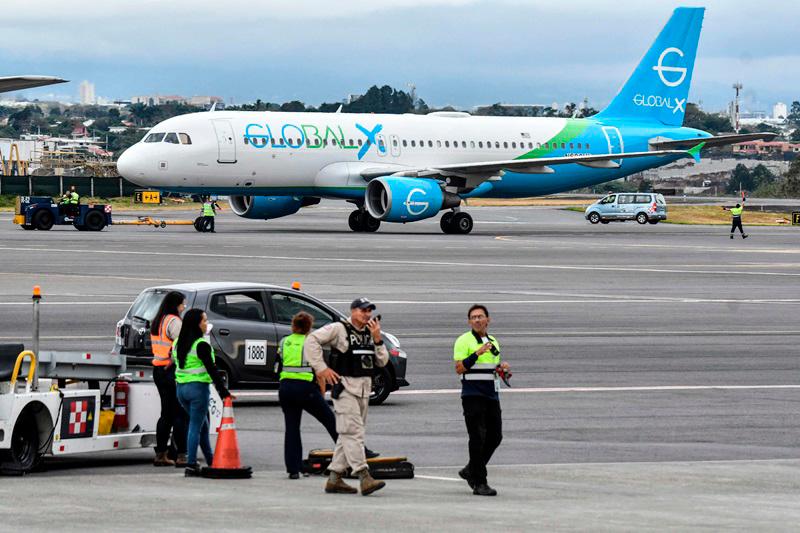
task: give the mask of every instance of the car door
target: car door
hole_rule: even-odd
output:
[[[617,200],[616,218],[625,219],[631,218],[635,216],[633,212],[634,203],[634,195],[630,194],[619,194]]]
[[[270,346],[274,346],[276,342],[275,328],[268,315],[264,291],[257,289],[218,290],[209,295],[206,308],[208,319],[213,325],[211,333],[212,341],[221,351],[235,381],[256,382],[268,382],[274,380],[274,356],[271,360],[268,356]]]
[[[604,198],[599,202],[598,206],[598,210],[602,218],[607,219],[615,218],[616,214],[617,203],[616,200],[617,196],[615,193]]]
[[[325,308],[321,304],[303,296],[302,293],[277,291],[272,291],[269,295],[270,306],[278,341],[292,333],[291,328],[292,317],[298,312],[303,311],[311,315],[314,319],[312,330],[317,329],[331,322],[340,319],[333,310]]]

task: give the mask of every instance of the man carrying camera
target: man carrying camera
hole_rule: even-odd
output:
[[[455,372],[462,378],[462,400],[463,412],[469,437],[469,463],[459,472],[459,476],[466,480],[475,495],[494,496],[498,493],[487,484],[487,473],[486,466],[502,439],[502,423],[499,396],[499,378],[498,371],[509,373],[509,364],[500,360],[500,345],[494,337],[488,334],[488,326],[490,322],[488,308],[477,303],[468,310],[468,319],[471,330],[457,338],[454,347]]]
[[[376,307],[364,296],[351,302],[351,315],[349,319],[333,322],[309,334],[304,343],[303,352],[318,378],[333,386],[332,394],[338,437],[329,469],[330,475],[325,486],[325,493],[357,493],[356,489],[342,480],[348,466],[360,479],[361,494],[366,496],[384,487],[386,482],[373,480],[369,472],[364,451],[365,428],[369,398],[372,387],[372,377],[376,367],[384,367],[388,361],[388,352],[381,337],[380,317],[372,318],[372,312]],[[331,348],[330,367],[323,359],[323,347]]]

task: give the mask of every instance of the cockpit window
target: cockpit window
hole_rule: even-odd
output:
[[[144,142],[147,143],[152,143],[161,142],[165,135],[165,133],[151,133],[145,138]]]
[[[191,139],[189,135],[185,133],[179,133],[178,135],[182,144],[188,145],[192,144]]]
[[[179,142],[178,137],[176,133],[171,132],[165,135],[164,142],[169,143],[175,144],[179,144]]]

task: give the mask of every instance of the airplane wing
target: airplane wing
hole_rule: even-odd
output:
[[[55,77],[43,76],[12,76],[8,77],[0,77],[0,93],[42,86],[67,82],[68,80]]]
[[[547,174],[555,172],[550,166],[565,164],[577,164],[594,168],[611,169],[620,167],[618,160],[647,157],[684,156],[688,157],[692,155],[685,150],[655,150],[644,152],[630,152],[626,153],[561,157],[552,157],[476,162],[440,165],[425,167],[389,167],[367,168],[360,172],[361,176],[367,180],[389,175],[412,177],[429,177],[444,176],[481,177],[480,182],[505,170],[522,173],[539,174]]]
[[[700,143],[704,143],[704,147],[722,146],[756,140],[770,141],[776,137],[777,133],[761,132],[759,133],[723,135],[701,138],[696,138],[680,140],[673,140],[659,137],[653,140],[649,143],[650,147],[656,150],[690,148]]]

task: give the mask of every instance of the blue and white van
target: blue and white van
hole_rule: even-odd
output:
[[[667,218],[667,208],[665,199],[662,194],[636,192],[638,193],[611,193],[586,208],[584,217],[593,224],[615,221],[635,220],[641,224],[655,224]]]

